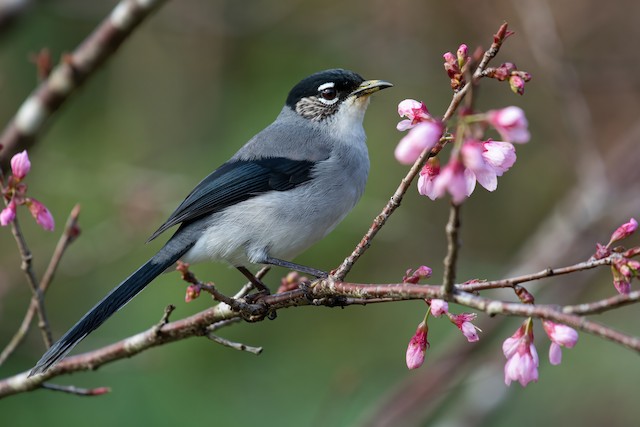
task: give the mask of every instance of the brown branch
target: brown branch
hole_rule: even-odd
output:
[[[48,78],[39,85],[23,103],[16,114],[0,136],[0,143],[3,149],[0,155],[0,165],[4,168],[8,165],[10,157],[17,152],[30,147],[44,128],[46,123],[53,114],[83,82],[87,80],[121,45],[138,25],[165,2],[165,0],[122,0],[111,13],[72,53],[64,56],[60,64],[54,68]]]
[[[456,268],[458,252],[460,245],[459,239],[460,219],[460,205],[451,202],[449,219],[445,229],[446,231],[448,246],[447,254],[444,261],[444,272],[442,288],[443,293],[448,299],[451,295],[453,291],[456,272]]]
[[[315,285],[263,297],[255,304],[240,300],[234,305],[243,311],[234,311],[228,304],[221,304],[187,318],[165,324],[160,327],[156,325],[145,331],[103,348],[65,359],[45,373],[31,377],[25,372],[0,381],[0,397],[6,396],[35,389],[51,378],[74,372],[92,370],[113,361],[133,356],[150,348],[195,336],[210,336],[213,330],[231,323],[249,313],[269,313],[284,308],[306,305],[345,306],[356,304],[436,298],[444,298],[443,287],[433,285],[393,284],[368,285],[333,281],[329,279],[318,281]],[[563,307],[552,305],[537,305],[508,302],[490,299],[455,289],[450,301],[493,315],[521,316],[552,320],[601,337],[636,351],[640,353],[640,339],[622,333],[573,313],[576,307],[568,307],[566,312]],[[601,260],[579,264],[555,271],[580,271],[606,264]],[[640,291],[629,295],[625,303],[640,302]],[[592,303],[591,310],[602,310],[604,302]],[[621,305],[624,298],[610,298],[612,304]],[[265,316],[259,318],[250,320],[262,320]]]
[[[467,292],[475,292],[488,289],[511,288],[521,283],[529,282],[546,278],[573,273],[590,269],[605,265],[611,265],[614,259],[620,256],[617,254],[610,255],[612,256],[597,260],[591,260],[560,268],[548,268],[536,273],[517,276],[512,278],[489,281],[477,282],[461,284],[456,285],[456,289]]]
[[[419,157],[402,180],[395,192],[380,214],[376,216],[370,228],[352,252],[330,276],[338,282],[343,280],[357,261],[371,245],[372,240],[393,213],[400,205],[403,198],[413,180],[418,174],[428,159],[437,155],[442,149],[447,140],[444,136],[437,145],[429,151],[425,150]],[[494,41],[491,46],[484,54],[473,75],[471,82],[467,82],[459,91],[455,92],[450,103],[441,120],[444,124],[450,120],[472,85],[475,85],[484,76],[484,72],[491,59],[496,56],[505,38],[504,33],[502,37],[494,37]],[[508,24],[504,23],[497,33],[505,32]]]
[[[598,314],[618,308],[628,305],[636,303],[640,301],[640,291],[634,291],[627,294],[620,294],[594,302],[562,307],[562,311],[568,314],[583,315]]]
[[[21,258],[21,268],[25,274],[29,286],[32,292],[32,299],[35,300],[35,310],[38,315],[39,320],[38,325],[41,331],[43,340],[47,348],[51,346],[53,342],[44,304],[43,295],[32,267],[32,255],[22,234],[18,219],[16,217],[11,224],[11,229],[17,245]]]
[[[78,226],[78,219],[80,211],[80,206],[76,205],[72,210],[66,223],[65,228],[57,244],[47,269],[39,285],[39,295],[43,298],[53,278],[64,253],[68,247],[75,239],[78,235],[79,231]],[[29,307],[20,326],[10,341],[0,354],[0,365],[2,365],[7,359],[23,341],[38,310],[40,300],[34,295],[31,300]]]

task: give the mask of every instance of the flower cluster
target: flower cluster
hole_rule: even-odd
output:
[[[539,361],[538,355],[534,344],[533,325],[532,318],[527,318],[513,335],[505,340],[503,344],[503,352],[507,360],[504,370],[506,385],[510,385],[512,381],[518,381],[523,387],[532,381],[537,382]],[[555,323],[547,320],[543,320],[543,327],[551,342],[549,353],[549,358],[552,365],[560,365],[562,357],[561,347],[573,348],[577,342],[579,336],[574,329],[564,325]]]
[[[423,321],[419,324],[415,334],[411,339],[408,346],[406,356],[407,367],[410,369],[415,369],[421,366],[424,361],[426,350],[430,347],[427,340],[428,328],[427,322],[430,314],[437,318],[446,315],[451,322],[462,332],[469,342],[476,342],[480,339],[477,333],[480,329],[475,326],[472,322],[476,318],[476,314],[470,313],[453,314],[449,312],[448,304],[446,301],[438,299],[432,299],[428,301],[429,308]]]
[[[620,256],[614,259],[611,266],[614,288],[621,294],[628,294],[631,289],[631,280],[635,277],[640,277],[640,261],[630,258],[640,254],[640,248],[633,248],[620,253]],[[613,232],[607,245],[597,244],[596,252],[593,257],[595,259],[601,259],[611,255],[612,253],[611,245],[632,235],[638,228],[638,222],[632,217],[628,222],[623,224]]]
[[[42,203],[35,199],[30,197],[26,197],[27,186],[23,181],[31,169],[31,164],[26,150],[12,156],[11,163],[12,174],[7,180],[7,184],[3,189],[3,195],[7,203],[5,208],[0,213],[0,226],[7,226],[15,220],[18,205],[26,205],[31,214],[39,225],[46,230],[53,231],[54,227],[54,220],[49,210]]]
[[[514,143],[527,143],[530,138],[527,120],[521,108],[511,106],[500,110],[491,110],[484,114],[470,115],[462,118],[464,126],[459,127],[460,135],[456,135],[456,142],[449,161],[444,167],[440,167],[440,161],[435,157],[430,158],[420,172],[418,183],[418,192],[434,200],[449,193],[455,203],[460,203],[473,192],[477,182],[490,192],[497,188],[497,179],[513,166],[516,160]],[[395,152],[396,159],[403,164],[413,164],[424,150],[433,148],[443,135],[443,124],[430,116],[424,103],[409,99],[401,102],[398,109],[400,115],[407,118],[399,123],[397,129],[402,130],[410,129],[409,133],[400,141]],[[468,135],[471,125],[492,126],[505,141],[497,141],[490,139],[482,141]]]

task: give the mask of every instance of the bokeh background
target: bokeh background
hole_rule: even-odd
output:
[[[393,82],[396,86],[375,96],[365,120],[373,172],[361,203],[329,237],[297,259],[301,263],[331,270],[349,253],[407,172],[391,156],[401,135],[395,130],[397,102],[408,97],[424,100],[434,115],[443,114],[451,95],[440,55],[462,43],[487,47],[495,30],[505,19],[517,34],[508,40],[494,65],[510,60],[534,75],[522,98],[511,93],[506,84],[484,81],[477,104],[480,109],[519,105],[527,112],[533,137],[529,144],[518,147],[518,162],[501,180],[495,194],[479,188],[464,206],[459,279],[492,278],[573,263],[587,258],[617,225],[639,214],[640,60],[635,51],[640,35],[640,3],[628,1],[571,0],[414,1],[191,0],[169,2],[125,43],[121,50],[58,112],[48,132],[30,153],[34,170],[28,178],[31,194],[49,205],[60,228],[73,205],[80,202],[82,237],[68,250],[46,300],[55,336],[59,336],[111,288],[153,254],[162,242],[143,243],[190,189],[279,113],[290,86],[314,71],[339,66]],[[525,388],[503,385],[501,342],[517,328],[520,320],[480,317],[481,342],[472,346],[447,321],[432,321],[427,361],[419,371],[406,371],[404,350],[427,306],[414,302],[333,309],[308,307],[281,311],[275,321],[236,325],[220,332],[230,339],[265,347],[260,357],[227,349],[202,338],[160,347],[93,372],[58,378],[56,382],[86,387],[110,386],[113,393],[90,399],[42,390],[0,400],[2,426],[60,425],[69,426],[153,425],[378,426],[636,425],[640,411],[636,402],[640,373],[637,354],[583,333],[576,348],[565,352],[561,367],[547,364],[548,342],[538,323],[535,340],[541,357],[540,381]],[[46,46],[56,59],[73,49],[112,9],[116,1],[17,1],[19,9],[11,22],[0,20],[0,123],[7,123],[38,81],[30,56]],[[425,264],[434,268],[434,284],[441,278],[445,245],[446,200],[432,202],[411,189],[402,205],[348,278],[361,282],[398,282],[407,268]],[[166,304],[177,304],[174,320],[208,307],[207,297],[185,305],[184,286],[175,274],[164,275],[75,350],[91,350],[137,332],[158,321]],[[0,229],[0,344],[5,346],[19,324],[30,299],[10,232]],[[544,282],[544,286],[531,286],[541,303],[574,303],[614,295],[610,274],[605,269]],[[41,230],[22,212],[23,226],[39,273],[44,269],[58,236]],[[45,349],[36,330],[0,370],[2,378],[30,368]],[[200,265],[194,271],[230,293],[243,282],[239,273],[221,265]],[[639,308],[632,306],[596,318],[620,330],[638,335]],[[274,270],[266,280],[274,289],[286,271]]]

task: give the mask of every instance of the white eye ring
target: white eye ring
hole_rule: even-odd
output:
[[[335,82],[328,82],[323,84],[318,87],[318,99],[326,105],[331,105],[336,103],[339,98],[337,92],[335,88]]]

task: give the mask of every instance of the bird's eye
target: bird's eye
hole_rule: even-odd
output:
[[[331,101],[335,99],[337,95],[337,90],[333,87],[329,87],[320,90],[320,95],[324,100]]]

